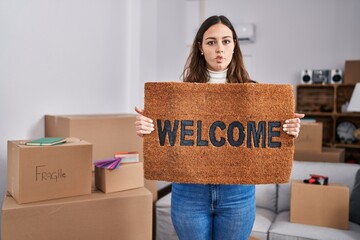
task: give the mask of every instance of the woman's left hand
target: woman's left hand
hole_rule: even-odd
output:
[[[304,117],[306,115],[304,114],[295,113],[295,118],[286,120],[284,125],[283,126],[283,131],[290,135],[295,136],[293,137],[297,138],[300,132],[300,119]]]

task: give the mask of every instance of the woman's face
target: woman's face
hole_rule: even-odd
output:
[[[203,41],[199,47],[205,58],[206,63],[209,70],[216,71],[223,71],[228,68],[228,66],[231,62],[234,50],[235,44],[233,37],[232,31],[225,25],[221,23],[219,23],[212,26],[204,33],[203,37]]]

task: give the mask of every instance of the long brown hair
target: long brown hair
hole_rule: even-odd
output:
[[[191,51],[187,59],[182,76],[184,82],[195,82],[204,83],[209,81],[209,74],[206,66],[206,62],[199,48],[199,44],[202,44],[204,34],[211,26],[216,24],[221,23],[228,27],[232,32],[235,43],[234,51],[232,60],[228,66],[227,77],[227,82],[232,83],[241,83],[254,82],[250,78],[248,73],[245,68],[241,51],[239,45],[237,41],[237,35],[232,24],[226,17],[221,15],[219,16],[214,15],[208,18],[203,22],[198,31],[193,42]]]

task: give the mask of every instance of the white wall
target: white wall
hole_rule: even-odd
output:
[[[231,20],[233,24],[250,22],[256,24],[256,42],[252,44],[242,44],[241,47],[244,55],[251,56],[250,61],[251,67],[250,71],[252,79],[266,83],[285,83],[298,84],[301,69],[328,69],[337,68],[344,69],[345,59],[360,59],[360,1],[356,0],[280,0],[263,1],[259,0],[225,0],[221,1],[206,0],[206,16],[224,14]]]
[[[157,60],[157,81],[179,81],[185,62],[188,53],[185,42],[186,41],[185,16],[185,1],[163,0],[159,0],[158,21],[158,25],[157,33],[158,31]]]
[[[188,45],[192,43],[194,32],[200,23],[199,18],[206,18],[212,15],[226,15],[234,25],[241,23],[254,23],[256,27],[256,43],[240,43],[248,71],[254,80],[264,83],[286,83],[296,85],[300,80],[300,70],[305,69],[344,69],[346,59],[360,59],[360,0],[319,0],[315,1],[309,0],[271,0],[267,1],[257,0],[195,0],[173,1],[159,0],[158,13],[158,72],[157,76],[159,81],[179,80],[189,49]],[[185,41],[185,48],[181,45],[181,41]]]
[[[104,0],[100,1],[92,0],[35,0],[31,1],[21,0],[0,0],[0,159],[0,199],[1,206],[6,187],[6,152],[7,140],[36,138],[44,135],[44,114],[71,114],[104,113],[133,112],[133,104],[138,97],[136,93],[141,91],[139,82],[140,42],[140,28],[141,2],[137,0]]]
[[[143,83],[150,81],[178,81],[183,69],[189,49],[186,45],[199,23],[200,14],[196,14],[195,8],[199,9],[200,1],[188,0],[59,0],[0,0],[0,200],[1,205],[6,186],[6,141],[12,139],[25,139],[43,136],[43,114],[70,114],[132,112],[135,105],[143,106]],[[204,0],[204,17],[216,14],[224,14],[235,24],[243,22],[255,23],[257,36],[255,44],[242,44],[241,48],[246,57],[247,65],[253,79],[266,83],[298,83],[300,70],[304,68],[343,68],[345,59],[360,59],[360,0],[270,0],[266,1],[254,0]]]

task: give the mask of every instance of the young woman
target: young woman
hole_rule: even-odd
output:
[[[222,240],[247,240],[251,232],[255,217],[255,185],[190,184],[172,183],[171,215],[173,224],[180,240],[207,240],[211,239]],[[247,83],[252,82],[244,66],[242,55],[239,46],[236,33],[230,21],[224,16],[212,16],[205,20],[198,30],[182,76],[184,82],[219,83]],[[139,114],[135,123],[136,133],[140,136],[151,133],[154,129],[153,121],[142,114],[143,110],[136,107],[135,111]],[[295,113],[293,119],[286,120],[282,130],[288,134],[297,137],[300,130],[300,119],[305,115]]]

